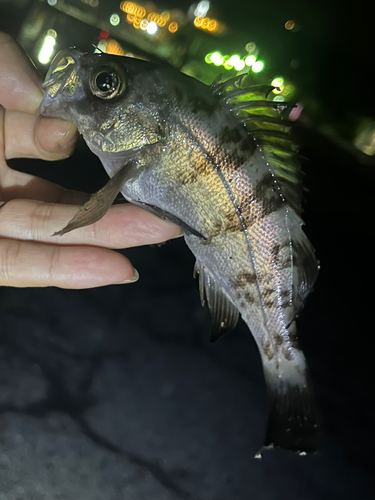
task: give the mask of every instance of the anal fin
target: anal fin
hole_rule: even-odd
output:
[[[239,314],[238,310],[227,297],[224,293],[220,285],[216,283],[215,279],[209,270],[204,266],[200,265],[197,260],[194,270],[194,277],[199,276],[199,288],[202,305],[203,305],[207,302],[213,321],[211,336],[211,342],[213,342],[219,338],[224,334],[234,328],[238,322]]]

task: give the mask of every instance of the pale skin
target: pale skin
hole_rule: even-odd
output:
[[[69,222],[81,206],[90,197],[86,194],[71,191],[39,178],[10,169],[6,161],[13,158],[40,158],[48,161],[61,160],[72,154],[77,136],[76,127],[71,123],[56,119],[43,118],[38,115],[38,109],[43,96],[40,86],[42,79],[20,47],[9,35],[0,32],[0,286],[27,287],[39,287],[54,286],[64,288],[82,289],[114,284],[130,283],[138,280],[138,273],[127,258],[112,250],[159,243],[181,235],[181,230],[178,226],[164,221],[138,207],[128,204],[113,206],[101,220],[89,226],[75,230],[62,236],[51,236]],[[87,161],[91,158],[88,152]]]

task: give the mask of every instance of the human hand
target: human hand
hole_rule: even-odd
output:
[[[88,288],[118,283],[136,282],[137,274],[128,259],[116,252],[109,250],[163,242],[182,233],[178,226],[164,221],[136,206],[129,204],[113,206],[103,218],[93,225],[78,229],[61,237],[51,237],[53,233],[66,225],[89,196],[82,193],[66,190],[59,186],[42,179],[10,169],[5,160],[24,157],[37,158],[51,161],[66,158],[73,152],[76,136],[76,129],[72,123],[38,116],[38,109],[43,96],[40,86],[41,78],[19,46],[9,35],[0,32],[0,285],[20,287],[34,287],[55,286],[65,288]]]

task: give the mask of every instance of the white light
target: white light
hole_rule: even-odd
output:
[[[99,53],[106,52],[107,46],[107,41],[105,40],[100,40],[96,48],[95,49],[94,53]]]
[[[240,57],[237,55],[233,55],[235,56],[231,56],[228,62],[230,63],[228,64],[234,65],[240,61]]]
[[[57,0],[47,0],[47,3],[51,6],[53,6],[57,4]]]
[[[210,2],[207,0],[203,0],[199,2],[194,12],[195,17],[205,17],[210,7]]]
[[[158,27],[156,23],[154,22],[149,22],[146,28],[147,33],[151,35],[153,35],[158,31]]]
[[[245,66],[245,62],[242,60],[238,60],[240,61],[236,61],[236,63],[234,65],[235,70],[239,71],[243,70]]]
[[[117,26],[120,22],[120,18],[118,14],[112,14],[110,18],[110,24],[114,26]]]
[[[46,35],[44,39],[43,43],[38,55],[38,59],[41,64],[48,64],[50,61],[52,57],[56,41],[54,37],[50,35]]]

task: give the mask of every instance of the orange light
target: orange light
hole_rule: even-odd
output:
[[[294,20],[288,20],[285,24],[285,29],[289,30],[293,30],[293,27],[294,29],[296,23],[295,22]]]
[[[199,16],[194,19],[194,25],[198,28],[209,31],[210,32],[215,32],[219,30],[219,24],[217,20],[211,19],[207,17],[199,17]]]
[[[171,33],[175,33],[178,29],[178,24],[175,22],[173,22],[169,24],[168,29]]]
[[[120,9],[124,12],[128,14],[134,15],[138,17],[142,18],[146,15],[146,11],[145,8],[135,3],[126,1],[127,2],[121,2],[120,7]]]
[[[106,49],[106,53],[110,54],[119,55],[125,55],[125,53],[121,46],[116,40],[110,39],[107,44]]]

